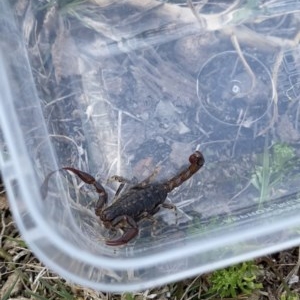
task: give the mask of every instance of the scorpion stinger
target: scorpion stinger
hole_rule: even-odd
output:
[[[175,188],[179,186],[185,181],[187,180],[193,175],[203,166],[205,161],[203,156],[201,152],[199,151],[195,151],[195,153],[194,153],[189,157],[190,165],[187,169],[184,170],[180,173],[169,180],[164,184],[167,191],[170,192]]]

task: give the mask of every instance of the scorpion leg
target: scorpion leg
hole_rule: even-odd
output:
[[[160,167],[156,167],[154,171],[146,178],[142,181],[133,187],[136,189],[141,189],[148,185],[152,182],[159,172],[160,171]]]
[[[157,225],[158,221],[153,215],[157,213],[160,209],[160,205],[156,207],[150,212],[144,212],[141,217],[141,219],[147,219],[151,221],[152,223],[151,236],[154,237],[155,235],[154,233],[156,230]]]
[[[158,221],[154,216],[160,209],[160,207],[175,210],[176,222],[177,224],[177,208],[174,204],[170,203],[162,203],[155,207],[152,211],[148,212],[144,212],[140,217],[140,220],[145,219],[147,219],[151,221],[152,223],[152,227],[151,234],[154,238]]]
[[[99,216],[102,210],[104,205],[107,204],[107,194],[103,186],[98,182],[97,182],[95,178],[89,174],[80,170],[70,167],[64,167],[60,170],[66,170],[72,172],[77,176],[84,182],[88,184],[90,184],[94,186],[96,190],[99,195],[99,198],[96,204],[95,209],[95,213],[98,217]]]
[[[129,184],[133,183],[132,180],[130,180],[122,176],[114,175],[110,177],[107,181],[107,182],[118,181],[116,182],[127,184],[125,183]]]
[[[177,225],[178,221],[178,218],[177,209],[176,205],[175,205],[171,203],[162,203],[161,206],[168,209],[172,209],[174,212],[176,220],[177,221],[175,221]]]
[[[120,183],[120,185],[117,190],[115,194],[115,199],[118,196],[123,189],[126,183],[127,184],[133,184],[135,183],[134,180],[131,180],[127,179],[124,177],[116,175],[112,176],[106,181],[109,182],[116,181]]]
[[[174,204],[170,203],[162,203],[161,206],[165,208],[175,210],[176,212],[177,208]]]
[[[124,216],[120,216],[114,219],[112,223],[113,228],[114,227],[118,225],[118,224],[125,221],[130,227],[121,227],[124,231],[123,235],[119,238],[112,240],[108,240],[107,239],[106,244],[110,246],[118,246],[123,245],[127,243],[135,237],[138,233],[139,232],[137,224],[132,217],[125,215]]]

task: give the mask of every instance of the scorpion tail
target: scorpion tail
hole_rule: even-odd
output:
[[[172,190],[180,185],[185,181],[187,180],[194,174],[203,166],[205,161],[204,158],[203,154],[199,151],[195,151],[189,158],[190,165],[184,170],[180,173],[169,180],[165,183],[165,187],[167,191],[168,192],[172,191]]]

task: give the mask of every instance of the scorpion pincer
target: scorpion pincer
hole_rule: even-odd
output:
[[[205,161],[201,151],[195,151],[189,158],[190,165],[177,175],[163,183],[151,183],[152,175],[141,182],[131,187],[123,193],[119,195],[120,187],[116,194],[116,198],[111,205],[107,205],[107,194],[104,188],[94,177],[87,173],[71,167],[64,167],[58,170],[52,172],[47,176],[40,190],[44,199],[47,194],[49,177],[55,172],[63,170],[69,171],[75,174],[85,183],[93,185],[99,195],[95,208],[95,213],[100,219],[107,229],[121,229],[124,233],[118,238],[105,241],[108,246],[118,246],[126,244],[138,235],[139,231],[138,226],[138,222],[143,219],[147,218],[154,221],[153,215],[159,211],[160,207],[176,209],[174,204],[165,203],[167,196],[173,189],[179,186],[193,175],[203,166]],[[124,184],[127,180],[119,176],[113,176],[112,178]]]

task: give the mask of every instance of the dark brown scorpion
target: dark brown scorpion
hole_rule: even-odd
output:
[[[42,195],[45,199],[48,188],[48,182],[51,175],[57,171],[66,170],[72,172],[76,175],[84,182],[94,186],[99,196],[95,209],[95,214],[99,216],[105,227],[109,229],[115,229],[119,228],[123,231],[123,235],[118,238],[105,241],[108,246],[117,246],[124,245],[137,236],[139,231],[137,223],[141,220],[145,218],[153,220],[153,215],[159,211],[160,207],[171,208],[176,208],[174,204],[164,203],[167,197],[167,194],[187,180],[201,168],[205,161],[201,151],[195,151],[189,158],[190,165],[180,173],[164,183],[150,183],[153,174],[141,182],[131,187],[119,196],[121,188],[118,189],[115,200],[111,205],[107,206],[107,194],[103,186],[93,177],[87,173],[71,167],[64,167],[58,170],[51,172],[46,178],[41,188]],[[121,182],[124,187],[124,182],[130,182],[119,176],[113,176],[112,179]]]

